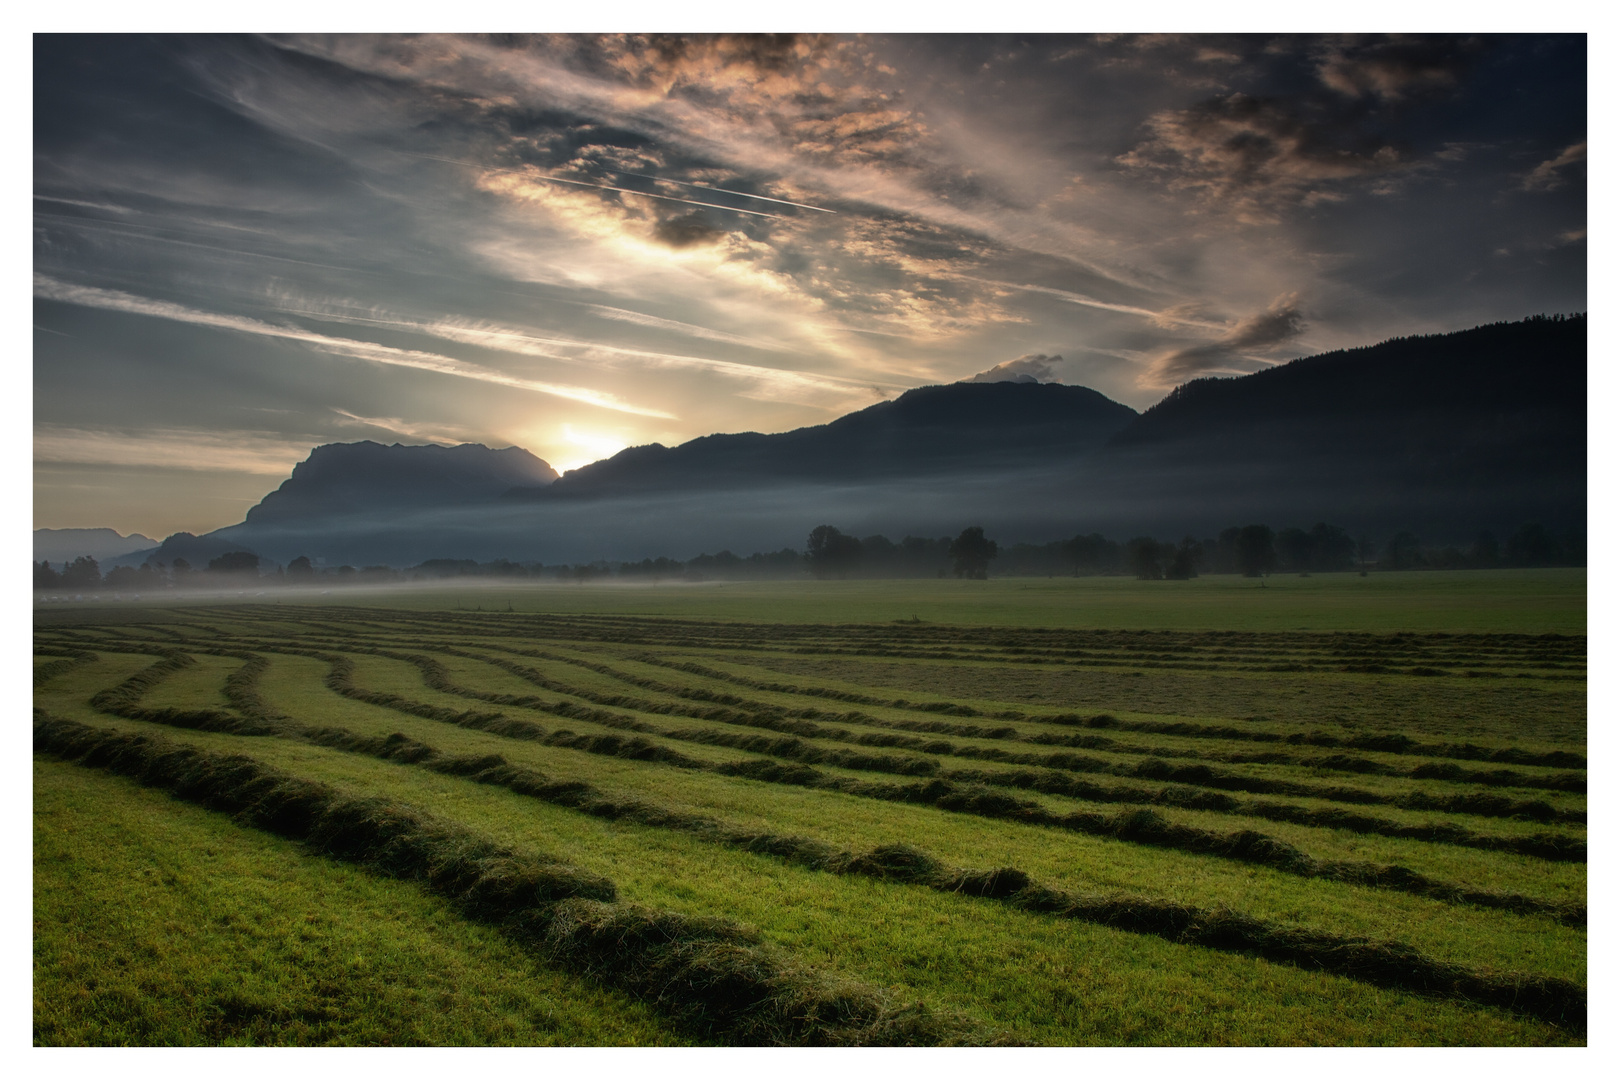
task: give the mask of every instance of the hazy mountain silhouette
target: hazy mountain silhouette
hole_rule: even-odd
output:
[[[612,457],[567,473],[553,485],[515,489],[511,498],[603,497],[638,492],[744,487],[776,483],[845,483],[976,470],[1004,470],[1046,465],[1096,449],[1138,417],[1136,411],[1084,386],[1006,382],[990,384],[958,384],[921,387],[826,424],[770,435],[751,433],[710,435],[670,448],[657,444],[627,449]]]
[[[924,387],[823,425],[777,434],[712,435],[677,446],[636,447],[558,478],[548,465],[521,449],[350,444],[320,447],[237,525],[200,537],[172,536],[158,555],[181,554],[191,562],[241,547],[281,562],[302,553],[332,562],[409,564],[433,557],[581,561],[801,546],[810,527],[831,522],[854,534],[939,536],[981,523],[1004,541],[1044,541],[1095,529],[1111,535],[1211,535],[1222,527],[1256,521],[1282,526],[1329,521],[1355,531],[1411,530],[1431,539],[1469,541],[1480,528],[1508,533],[1530,519],[1558,529],[1585,528],[1586,319],[1533,319],[1319,355],[1239,378],[1195,380],[1142,414],[1084,387],[1012,382]]]
[[[1491,325],[1449,334],[1406,338],[1305,358],[1240,378],[1195,380],[1178,388],[1114,437],[1094,463],[1101,473],[1190,497],[1247,503],[1296,520],[1353,517],[1389,524],[1427,520],[1426,528],[1479,529],[1491,521],[1508,528],[1535,517],[1567,529],[1585,525],[1586,449],[1586,320],[1583,316]]]
[[[1537,463],[1566,465],[1585,458],[1586,319],[1579,317],[1492,325],[1449,334],[1400,338],[1372,346],[1307,357],[1238,379],[1202,378],[1178,387],[1111,440],[1115,446],[1167,445],[1188,440],[1276,452],[1278,436],[1286,435],[1293,452],[1316,456],[1345,449],[1326,436],[1324,424],[1353,434],[1356,457],[1387,455],[1387,440],[1416,440],[1433,448],[1480,444],[1532,453]]]
[[[247,513],[246,524],[257,525],[297,522],[325,515],[349,515],[406,507],[474,505],[484,503],[517,485],[549,484],[559,477],[549,464],[520,447],[492,450],[480,444],[464,444],[453,447],[390,445],[366,441],[352,444],[330,444],[315,448],[307,459],[294,467],[291,477]]]
[[[152,547],[156,541],[137,532],[124,537],[111,528],[82,528],[50,529],[34,529],[33,536],[34,559],[57,563],[65,562],[86,555],[99,561],[115,558],[136,550]]]

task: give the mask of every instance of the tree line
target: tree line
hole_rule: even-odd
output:
[[[1479,569],[1586,565],[1585,539],[1573,530],[1558,534],[1537,523],[1528,523],[1503,539],[1482,531],[1469,546],[1426,544],[1412,532],[1401,531],[1381,542],[1320,522],[1309,528],[1274,529],[1260,524],[1231,527],[1210,538],[1166,541],[1143,535],[1118,542],[1094,532],[1043,544],[998,545],[979,525],[965,528],[955,538],[906,536],[897,543],[880,534],[860,538],[825,523],[810,531],[803,551],[791,548],[740,556],[727,549],[682,561],[663,556],[634,562],[601,560],[586,564],[434,559],[401,570],[386,565],[321,567],[304,555],[282,566],[245,551],[228,552],[195,569],[185,558],[114,567],[103,574],[96,560],[84,555],[54,568],[47,560],[34,563],[34,589],[79,594],[101,590],[139,594],[194,588],[378,585],[465,577],[575,581],[619,579],[628,581],[895,578],[987,578],[993,562],[997,577],[1129,575],[1144,580],[1184,580],[1204,574],[1272,575],[1434,569]]]

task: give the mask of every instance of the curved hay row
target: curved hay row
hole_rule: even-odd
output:
[[[738,1044],[801,1045],[929,1045],[985,1043],[992,1038],[960,1018],[936,1013],[920,1003],[900,1004],[874,988],[820,974],[795,964],[734,923],[619,903],[612,881],[552,858],[508,849],[396,802],[348,796],[328,786],[295,777],[243,756],[210,753],[142,735],[97,729],[57,718],[35,717],[34,747],[66,760],[126,775],[259,828],[306,843],[312,851],[410,881],[450,900],[465,917],[494,925],[549,960],[642,997],[706,1037]]]
[[[1027,874],[1014,868],[980,871],[950,869],[915,847],[889,845],[864,853],[840,851],[818,841],[736,829],[703,815],[672,811],[641,800],[611,798],[584,781],[556,781],[534,769],[512,765],[498,755],[454,757],[406,736],[364,737],[338,728],[301,725],[284,717],[259,716],[266,724],[260,729],[322,746],[460,776],[599,817],[688,832],[711,842],[779,858],[813,870],[866,876],[1001,901],[1025,910],[1158,936],[1174,942],[1248,954],[1380,985],[1509,1009],[1575,1030],[1585,1029],[1586,990],[1567,980],[1475,971],[1434,959],[1409,946],[1277,924],[1224,909],[1206,909],[1138,895],[1075,896],[1032,883]],[[39,726],[71,723],[41,718]],[[245,683],[263,672],[260,664]]]
[[[538,724],[494,714],[461,713],[353,687],[352,664],[340,655],[286,648],[288,653],[318,657],[333,665],[327,681],[338,693],[387,708],[409,705],[401,711],[501,736],[607,756],[650,762],[785,785],[833,791],[869,799],[933,806],[946,811],[1080,832],[1145,845],[1263,865],[1293,875],[1401,891],[1446,902],[1550,916],[1569,925],[1585,925],[1585,905],[1566,905],[1514,894],[1470,889],[1426,876],[1402,866],[1359,862],[1318,860],[1295,847],[1249,829],[1223,834],[1174,823],[1147,809],[1107,814],[1077,811],[1059,815],[1039,805],[976,785],[961,785],[935,778],[924,783],[902,784],[863,781],[829,775],[814,768],[762,758],[727,762],[711,762],[693,758],[638,736],[587,735],[564,731],[548,732]],[[467,695],[599,723],[618,719],[641,728],[651,727],[641,721],[575,705],[552,708],[538,698],[519,698],[468,691]],[[440,666],[436,680],[450,685]],[[428,672],[439,666],[427,657]]]
[[[61,658],[34,667],[32,686],[36,688],[63,674],[88,664],[97,662],[100,658],[96,653],[80,649],[56,648],[48,646],[36,646],[34,650],[36,655],[53,656]]]
[[[454,684],[441,664],[429,657],[373,648],[355,650],[414,664],[432,688],[471,699],[526,707],[568,719],[579,719],[639,734],[741,750],[810,765],[827,765],[850,770],[933,777],[954,785],[1008,787],[1094,802],[1170,806],[1480,849],[1502,851],[1558,861],[1584,862],[1585,843],[1563,835],[1499,836],[1479,834],[1452,824],[1410,825],[1333,808],[1316,809],[1268,801],[1235,799],[1221,792],[1177,787],[1146,788],[1124,784],[1098,784],[1052,771],[941,769],[930,759],[817,747],[797,736],[837,739],[850,733],[774,714],[749,715],[721,707],[687,711],[678,715],[777,732],[777,738],[704,729],[666,729],[626,715],[564,703],[477,691]],[[399,695],[359,690],[352,683],[352,664],[339,654],[254,642],[257,648],[312,656],[332,665],[324,682],[343,696],[410,714],[506,734],[521,732],[521,722],[507,722],[501,713],[461,712],[413,701]],[[243,734],[265,733],[247,722],[216,711],[189,712],[115,709],[100,695],[93,704],[127,717]],[[1152,759],[1129,771],[1075,755],[1053,755],[1033,760],[1049,769],[1060,763],[1077,770],[1168,780],[1194,786],[1203,774],[1179,772]],[[1416,793],[1400,801],[1406,808],[1472,812],[1481,796],[1437,797]],[[568,688],[522,666],[447,647],[446,653],[489,662],[544,687],[567,693]],[[578,691],[575,696],[668,714],[668,705]],[[640,758],[690,767],[691,759],[672,751],[660,753],[650,744],[632,751]],[[236,682],[261,669],[265,661],[258,658],[227,680],[228,698]],[[577,749],[603,746],[583,735]],[[249,657],[253,654],[210,648],[202,651]],[[1018,757],[1003,755],[994,760],[1018,762]],[[242,713],[254,712],[233,699]],[[880,789],[850,791],[867,795]]]

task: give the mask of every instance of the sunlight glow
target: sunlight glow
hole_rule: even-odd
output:
[[[571,452],[563,451],[567,456],[549,462],[560,474],[612,456],[629,445],[616,436],[594,431],[580,429],[571,424],[563,424],[562,429],[563,440],[579,449]]]

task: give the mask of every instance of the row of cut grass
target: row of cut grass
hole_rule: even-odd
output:
[[[657,1014],[628,996],[546,967],[491,929],[457,919],[445,903],[409,886],[306,855],[300,847],[121,778],[38,757],[34,765],[34,1041],[36,1045],[670,1045],[688,1041]]]
[[[625,900],[692,913],[738,919],[796,955],[943,1007],[955,1006],[1023,1039],[1041,1043],[1208,1043],[1565,1042],[1570,1036],[1541,1024],[1491,1010],[1371,988],[1354,982],[1082,924],[1065,923],[910,887],[812,872],[653,829],[603,822],[465,781],[276,739],[251,740],[255,757],[306,778],[437,808],[499,843],[522,847],[541,843],[561,857],[616,880]],[[176,731],[175,740],[211,748],[239,750],[243,737]],[[1161,1001],[1167,993],[1189,994],[1201,1008],[1165,1017]],[[112,720],[113,727],[150,728],[137,721]]]

